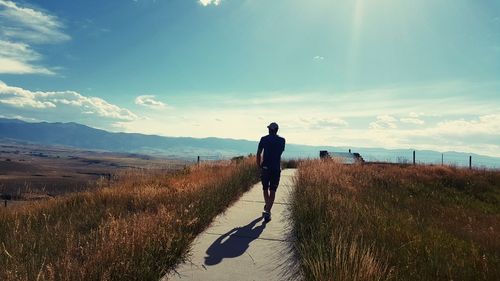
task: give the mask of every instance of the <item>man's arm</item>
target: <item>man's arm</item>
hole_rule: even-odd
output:
[[[256,162],[259,167],[261,167],[261,162],[262,164],[261,159],[262,161],[261,157],[263,149],[262,140],[262,138],[260,142],[259,142],[256,158]]]

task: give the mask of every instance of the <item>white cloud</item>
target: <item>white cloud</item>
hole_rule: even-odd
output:
[[[418,117],[425,115],[422,113],[410,112],[408,116],[411,118],[420,118]]]
[[[162,109],[166,108],[166,104],[160,101],[156,100],[154,95],[142,95],[135,98],[135,104],[151,108],[156,109]]]
[[[421,125],[425,124],[425,121],[418,117],[423,116],[423,114],[421,113],[410,112],[408,115],[408,117],[401,117],[399,120],[400,122],[410,124]]]
[[[63,97],[39,98],[24,101],[27,105],[20,107],[0,103],[0,114],[8,116],[19,115],[40,120],[52,121],[72,121],[79,122],[76,117],[83,119],[82,123],[103,128],[132,132],[176,136],[241,138],[255,140],[267,133],[267,125],[272,121],[280,123],[280,134],[286,138],[288,143],[296,143],[338,146],[430,149],[440,151],[461,151],[500,156],[500,121],[498,92],[489,87],[469,86],[464,91],[488,95],[488,102],[478,99],[476,95],[449,98],[437,95],[444,87],[434,91],[428,86],[426,91],[404,89],[387,91],[375,89],[367,92],[337,93],[282,93],[278,92],[198,95],[194,104],[192,96],[182,95],[169,96],[169,103],[176,105],[167,112],[158,110],[143,111],[147,116],[141,116],[129,121],[131,118],[115,119],[100,117],[95,108],[83,109],[73,104],[75,99],[70,99],[66,93]],[[424,124],[416,126],[400,121],[405,118],[413,118],[425,120]],[[50,120],[46,117],[52,112],[62,112]],[[455,87],[459,90],[465,87],[463,83]],[[28,107],[41,114],[34,115]],[[7,106],[11,109],[10,114],[5,113]],[[104,124],[96,124],[102,120],[109,120]],[[450,96],[457,91],[453,86]],[[42,102],[49,102],[57,107],[53,107]]]
[[[32,61],[40,59],[40,54],[31,49],[29,45],[21,43],[17,43],[1,40],[0,41],[0,57],[10,57],[16,59],[23,59],[27,61]]]
[[[371,118],[378,115],[387,114],[399,117],[420,118],[426,116],[425,120],[450,115],[456,116],[457,113],[468,116],[497,112],[500,101],[500,96],[498,92],[500,88],[500,82],[460,82],[452,81],[412,86],[385,88],[374,88],[366,90],[346,91],[345,92],[332,90],[328,91],[287,92],[283,91],[227,93],[220,94],[214,93],[207,95],[199,95],[198,101],[220,107],[226,106],[246,108],[250,107],[259,108],[266,106],[273,106],[287,109],[291,112],[313,110],[317,112],[326,114],[334,112],[336,116],[343,118]],[[189,103],[188,97],[171,97],[170,103],[178,102]],[[483,102],[486,98],[491,102]]]
[[[0,80],[0,106],[10,108],[14,108],[17,113],[20,110],[45,112],[49,110],[54,114],[62,114],[60,115],[70,114],[70,116],[60,116],[60,118],[76,118],[79,113],[112,120],[131,121],[137,119],[136,115],[130,111],[108,102],[98,97],[87,97],[73,91],[56,91],[50,92],[32,91],[17,87],[9,86]]]
[[[318,56],[314,56],[313,59],[315,61],[322,61],[326,58],[325,57],[317,55]]]
[[[342,119],[335,117],[331,117],[333,118],[314,118],[310,120],[302,119],[301,121],[307,124],[307,128],[315,130],[330,129],[334,129],[346,127],[348,126],[348,122]]]
[[[4,115],[0,114],[0,118],[15,119],[17,119],[29,122],[40,122],[41,120],[35,118],[31,118],[19,115]]]
[[[203,6],[213,5],[218,6],[221,2],[221,0],[199,0],[199,3]]]
[[[498,111],[500,99],[498,95],[499,83],[479,83],[455,82],[424,85],[413,87],[385,88],[351,92],[291,92],[226,93],[222,94],[199,95],[195,104],[190,96],[176,95],[169,98],[170,103],[176,105],[169,114],[151,111],[151,120],[137,120],[121,123],[121,129],[130,132],[178,136],[241,138],[255,140],[267,133],[266,125],[275,120],[280,126],[280,135],[286,138],[288,143],[353,147],[373,147],[446,151],[460,151],[500,157],[500,124]],[[425,120],[424,124],[417,126],[403,122],[404,117]],[[215,120],[214,117],[223,117],[222,121]],[[486,96],[489,102],[484,102]]]
[[[390,146],[395,148],[412,147],[419,149],[429,149],[441,151],[455,151],[474,152],[480,154],[500,157],[500,118],[500,114],[489,114],[478,116],[469,120],[461,119],[453,119],[441,121],[434,125],[423,128],[415,129],[403,129],[395,131],[375,131],[367,132],[367,136],[373,139],[377,139],[380,145]]]
[[[398,119],[392,115],[379,119],[398,125],[398,128],[376,129],[367,129],[370,119],[360,118],[338,117],[339,121],[332,117],[326,118],[324,113],[316,113],[307,108],[303,111],[295,109],[291,111],[285,108],[217,108],[213,107],[185,108],[175,107],[170,114],[151,112],[151,120],[140,119],[129,122],[120,122],[121,129],[130,132],[141,132],[151,134],[178,136],[208,137],[212,136],[243,139],[256,140],[267,132],[266,126],[273,120],[280,125],[280,134],[287,139],[287,143],[299,143],[303,144],[358,147],[366,147],[430,149],[440,151],[455,151],[472,152],[485,155],[500,156],[500,114],[493,114],[481,115],[471,119],[465,120],[451,118],[440,122],[433,122],[416,128],[406,127],[398,123]],[[209,116],[224,116],[220,121]],[[334,120],[330,124],[327,120]]]
[[[500,156],[499,132],[495,134],[491,115],[496,116],[500,105],[500,97],[498,93],[500,82],[458,82],[454,81],[403,87],[384,88],[346,92],[275,92],[199,94],[193,104],[193,97],[188,95],[177,95],[169,97],[169,102],[176,106],[168,113],[152,111],[148,112],[152,120],[137,120],[123,124],[123,129],[130,132],[140,132],[166,135],[203,137],[214,136],[255,140],[267,132],[266,126],[272,121],[276,121],[280,126],[280,134],[287,138],[287,143],[359,147],[409,148],[445,151],[452,150]],[[415,118],[426,122],[418,126],[400,121],[405,118]],[[337,119],[344,120],[348,125],[343,125],[342,121],[327,123]],[[221,122],[214,119],[217,117],[223,117]],[[192,124],[200,124],[198,128]]]
[[[400,118],[400,120],[402,123],[406,123],[418,125],[422,125],[426,122],[425,121],[417,118]]]
[[[359,130],[349,130],[339,135],[344,139],[336,139],[345,143],[351,142],[354,145],[391,148],[405,148],[428,149],[440,151],[455,151],[472,152],[484,155],[488,155],[500,157],[500,118],[500,114],[487,114],[485,115],[480,115],[468,120],[462,119],[450,119],[438,122],[434,125],[412,129],[372,130],[365,131]]]
[[[29,45],[22,43],[17,43],[1,40],[0,41],[0,73],[21,74],[42,74],[53,75],[54,73],[53,71],[44,67],[33,64],[41,59],[41,55],[35,51],[31,49]]]
[[[460,120],[450,120],[439,122],[435,128],[435,129],[430,132],[430,134],[436,134],[449,136],[453,136],[457,137],[469,135],[484,135],[497,136],[500,144],[500,114],[489,114],[480,116],[476,119],[470,120],[458,119]]]
[[[42,11],[20,6],[12,1],[0,0],[0,73],[19,74],[39,74],[54,75],[54,71],[46,67],[38,65],[42,58],[40,54],[33,49],[32,44],[49,44],[60,43],[68,40],[71,38],[62,31],[64,27],[57,17]]]
[[[375,121],[370,123],[369,126],[370,129],[377,129],[375,130],[382,129],[397,129],[397,124],[396,126],[397,119],[390,115],[380,115],[376,117],[378,119]]]
[[[69,36],[62,32],[63,25],[56,16],[37,10],[30,8],[18,6],[15,2],[3,0],[0,0],[0,20],[3,26],[1,33],[3,37],[15,39],[26,42],[37,43],[58,43],[63,41],[70,40]]]
[[[310,100],[307,96],[303,96],[285,95],[282,93],[269,92],[259,94],[252,97],[245,98],[241,98],[241,95],[235,98],[231,98],[226,96],[219,97],[211,96],[210,98],[212,101],[216,99],[219,100],[216,102],[231,106],[242,106],[246,107],[251,106],[268,106],[279,105],[302,104]]]

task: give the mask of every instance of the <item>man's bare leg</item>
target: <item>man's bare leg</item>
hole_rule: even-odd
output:
[[[268,203],[270,198],[269,191],[267,190],[263,190],[263,194],[265,203],[264,211],[269,212],[268,208],[269,204]]]
[[[276,191],[270,190],[268,197],[268,201],[267,201],[266,205],[268,209],[267,211],[270,213],[273,206],[273,204],[275,199],[275,195]]]

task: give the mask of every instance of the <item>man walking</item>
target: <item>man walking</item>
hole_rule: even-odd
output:
[[[271,219],[271,211],[274,201],[277,188],[279,184],[281,169],[281,156],[285,148],[285,139],[277,135],[279,127],[277,123],[273,122],[267,127],[270,133],[266,136],[262,137],[259,143],[257,153],[257,164],[261,169],[261,179],[263,187],[263,192],[265,204],[263,214],[262,214],[265,222],[269,222]]]

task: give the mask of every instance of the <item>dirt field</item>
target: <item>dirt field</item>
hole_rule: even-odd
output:
[[[12,197],[13,201],[8,205],[15,205],[22,201],[52,197],[71,192],[76,192],[91,189],[97,187],[96,181],[100,181],[104,185],[111,181],[116,173],[125,169],[145,169],[168,170],[178,169],[183,167],[188,163],[182,160],[157,158],[150,156],[79,150],[69,148],[53,146],[43,146],[3,141],[0,145],[0,194],[6,194]]]

